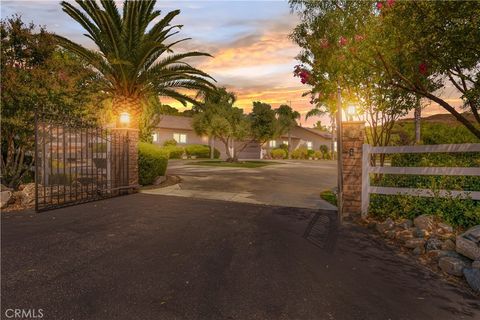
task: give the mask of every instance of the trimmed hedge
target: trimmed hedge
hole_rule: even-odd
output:
[[[181,159],[183,154],[184,154],[184,148],[179,146],[169,146],[167,147],[162,147],[161,149],[168,153],[168,155],[170,159]]]
[[[195,144],[193,145],[189,145],[185,147],[185,152],[189,157],[194,156],[197,158],[210,158],[210,154],[211,150],[210,146],[206,145],[201,145]],[[214,158],[218,159],[220,156],[220,152],[216,149],[214,149]]]
[[[275,159],[283,159],[287,157],[287,152],[284,150],[279,148],[277,149],[272,149],[270,153],[272,158]]]
[[[138,157],[139,175],[139,183],[142,185],[148,185],[153,183],[157,177],[165,175],[167,167],[169,154],[164,150],[150,143],[140,142],[138,147],[139,159]]]
[[[309,150],[305,147],[299,147],[299,148],[293,151],[291,157],[294,159],[307,159],[309,154],[308,151]]]

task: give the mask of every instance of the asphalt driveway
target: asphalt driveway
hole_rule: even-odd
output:
[[[43,309],[44,319],[341,319],[480,319],[480,301],[461,289],[443,281],[408,257],[398,255],[368,231],[350,224],[337,230],[323,218],[306,239],[303,234],[315,210],[187,198],[137,194],[36,214],[31,212],[2,214],[2,315],[7,308]]]
[[[164,188],[144,190],[145,193],[175,196],[222,200],[256,204],[261,204],[318,209],[316,208],[333,209],[335,208],[319,197],[320,192],[337,186],[336,161],[314,161],[286,160],[274,165],[256,168],[230,168],[193,165],[193,161],[169,161],[167,174],[179,176],[182,180],[178,185],[171,186]]]

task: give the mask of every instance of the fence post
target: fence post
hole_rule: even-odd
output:
[[[364,144],[362,154],[362,180],[361,203],[361,215],[363,219],[368,215],[368,211],[370,196],[369,198],[370,186],[369,172],[370,168],[370,148],[371,148],[369,144]]]
[[[341,154],[342,158],[342,181],[343,189],[342,198],[343,202],[342,209],[342,217],[348,217],[352,218],[361,214],[362,173],[363,148],[365,125],[363,121],[350,121],[342,123],[342,150]]]

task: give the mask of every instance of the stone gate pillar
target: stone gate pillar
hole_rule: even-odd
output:
[[[361,212],[362,175],[362,151],[364,140],[365,125],[363,121],[342,122],[342,171],[343,175],[342,180],[343,184],[342,203],[342,218],[351,218],[360,216]]]
[[[138,191],[139,186],[138,155],[139,131],[138,129],[126,128],[113,128],[112,131],[115,134],[126,137],[128,145],[127,151],[128,153],[128,169],[127,167],[128,175],[128,183],[131,188],[130,190],[134,192]]]

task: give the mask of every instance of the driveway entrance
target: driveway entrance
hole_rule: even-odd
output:
[[[179,176],[182,181],[177,185],[155,189],[143,190],[144,193],[175,196],[222,200],[258,204],[317,209],[334,209],[336,208],[320,198],[320,191],[333,188],[337,183],[337,169],[335,161],[305,161],[291,160],[289,161],[282,161],[277,164],[256,168],[231,168],[194,165],[192,161],[170,161],[167,174]]]
[[[31,212],[2,214],[2,243],[2,315],[8,309],[43,309],[44,319],[129,319],[204,319],[209,320],[222,319],[347,319],[434,319],[439,320],[462,319],[480,319],[480,301],[462,289],[446,282],[411,259],[400,256],[365,229],[348,224],[339,229],[335,242],[327,250],[302,236],[315,210],[186,198],[136,194],[56,210],[41,214]]]

